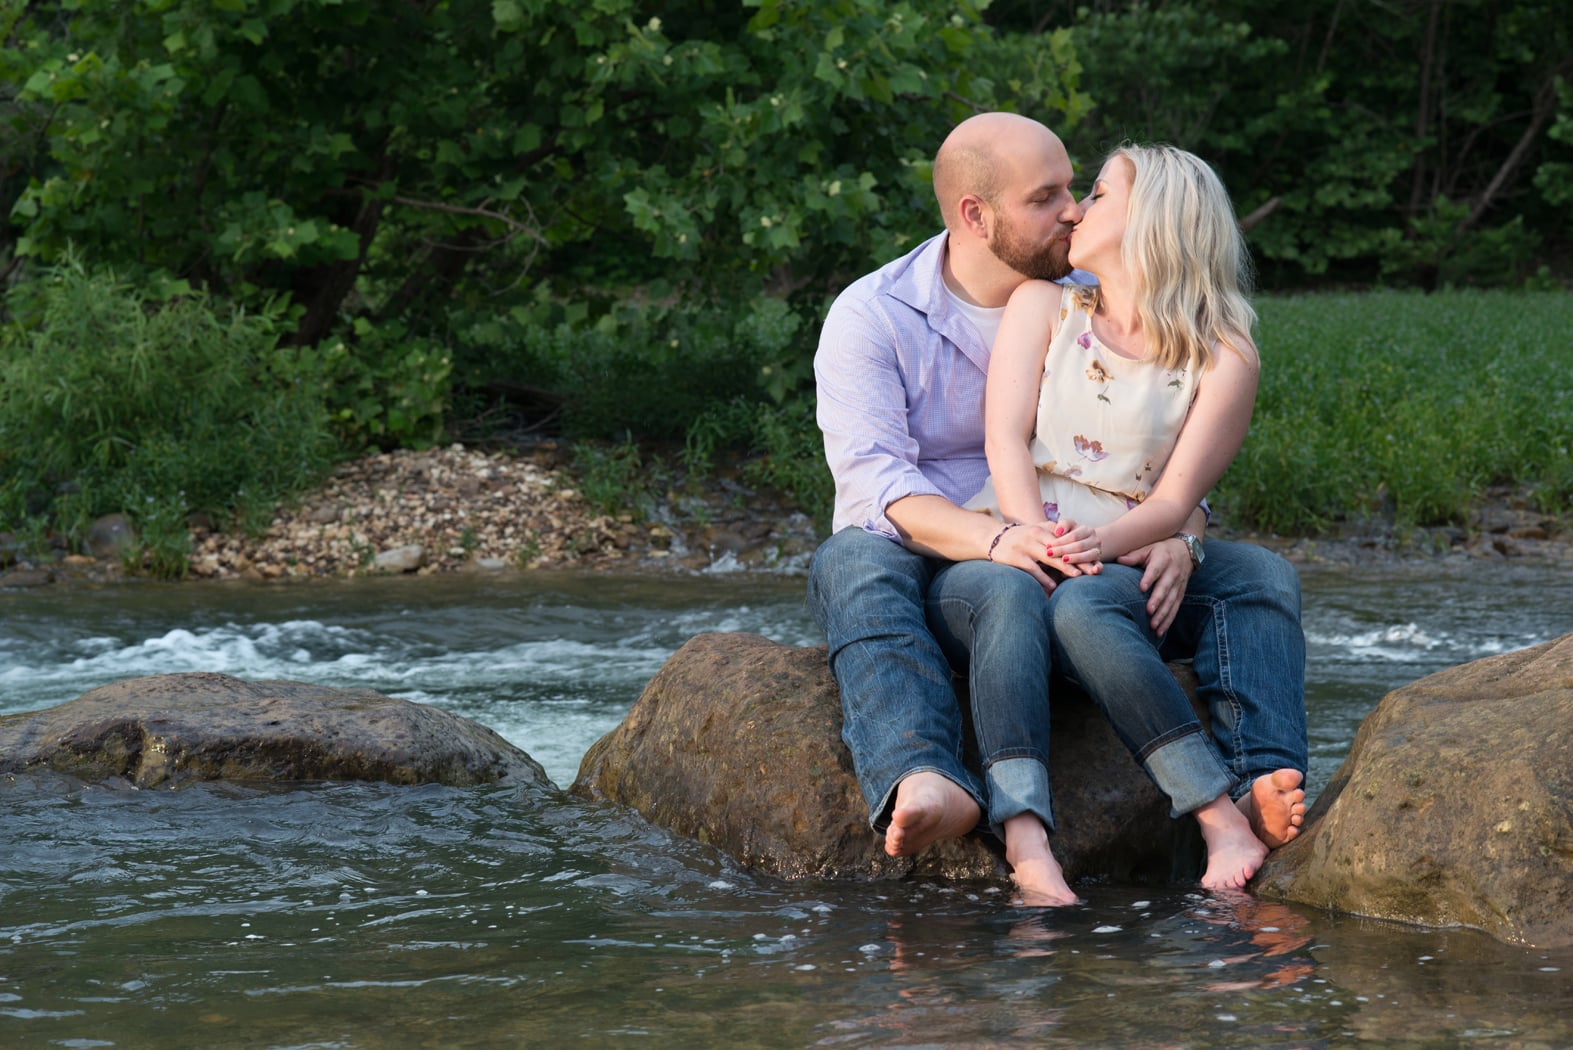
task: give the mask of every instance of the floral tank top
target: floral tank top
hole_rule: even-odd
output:
[[[1100,526],[1113,521],[1149,496],[1175,445],[1198,388],[1194,369],[1166,370],[1149,361],[1129,359],[1104,346],[1093,333],[1090,290],[1067,285],[1061,301],[1059,328],[1046,354],[1031,450],[1047,520]],[[1000,516],[992,478],[965,507]]]

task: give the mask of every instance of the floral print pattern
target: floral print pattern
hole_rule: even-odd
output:
[[[1088,290],[1068,287],[1061,301],[1062,319],[1046,352],[1031,447],[1045,516],[1050,521],[1068,520],[1096,526],[1108,523],[1147,499],[1166,465],[1200,382],[1192,369],[1168,371],[1146,361],[1129,358],[1104,346],[1091,331],[1091,313],[1096,301]],[[991,481],[967,507],[998,514],[998,505]]]

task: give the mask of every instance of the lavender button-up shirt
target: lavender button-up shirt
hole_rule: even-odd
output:
[[[980,490],[989,473],[984,448],[984,395],[990,350],[969,319],[953,307],[945,291],[942,272],[947,235],[942,233],[845,289],[829,310],[816,355],[817,415],[836,489],[833,526],[836,531],[852,524],[896,540],[899,535],[884,514],[889,505],[906,496],[931,493],[961,505]]]
[[[942,276],[948,234],[942,233],[846,288],[832,305],[824,324],[814,363],[817,392],[817,419],[824,436],[827,460],[835,482],[834,531],[854,525],[899,542],[899,534],[884,513],[891,504],[909,495],[939,495],[960,507],[980,491],[989,473],[985,450],[984,397],[991,348],[947,294]],[[1097,284],[1093,274],[1074,269],[1062,283]]]

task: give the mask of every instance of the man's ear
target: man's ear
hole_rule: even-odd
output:
[[[983,240],[988,240],[989,224],[993,221],[992,208],[978,196],[969,194],[962,197],[959,203],[959,215],[962,227]]]

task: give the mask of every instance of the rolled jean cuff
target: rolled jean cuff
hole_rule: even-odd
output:
[[[905,770],[880,797],[878,807],[870,809],[870,826],[876,833],[883,835],[887,833],[890,825],[896,796],[902,781],[915,774],[923,772],[936,773],[962,788],[979,808],[980,813],[987,813],[987,808],[972,779],[963,773],[930,765],[926,765]]]
[[[1206,736],[1199,731],[1184,735],[1149,752],[1143,764],[1152,780],[1171,800],[1171,817],[1177,817],[1191,812],[1227,793],[1235,786],[1237,779],[1226,770]]]
[[[1027,812],[1037,815],[1051,834],[1055,830],[1048,770],[1044,763],[1035,758],[1013,757],[995,761],[985,769],[985,782],[989,800],[986,812],[991,831],[1003,841],[1005,820]]]

